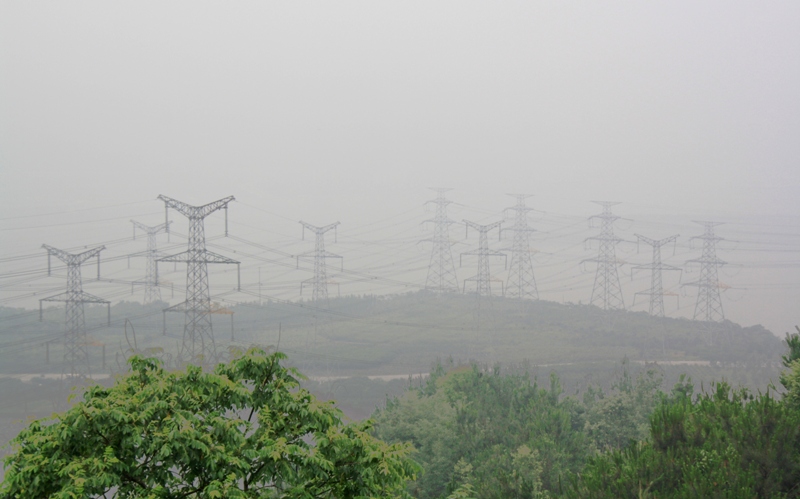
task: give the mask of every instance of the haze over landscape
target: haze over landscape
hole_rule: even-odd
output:
[[[800,497],[800,334],[800,319],[800,2],[480,2],[474,1],[180,2],[0,2],[0,458],[0,496],[28,497],[162,494],[229,497],[289,496],[520,499],[567,497]]]
[[[530,193],[534,269],[541,299],[587,303],[594,271],[579,262],[597,256],[597,246],[584,248],[583,239],[597,235],[585,220],[601,210],[589,200],[618,201],[616,234],[627,241],[618,247],[626,304],[650,284],[647,270],[629,280],[630,266],[648,263],[649,247],[635,248],[635,232],[654,239],[680,234],[674,256],[664,247],[664,262],[678,267],[701,253],[688,239],[703,232],[692,220],[720,221],[718,257],[729,263],[720,274],[726,317],[745,325],[762,324],[780,335],[797,322],[794,305],[800,301],[800,186],[798,6],[791,4],[668,3],[595,5],[532,3],[487,4],[468,2],[380,4],[356,2],[216,5],[191,3],[108,5],[81,2],[59,5],[9,2],[0,7],[2,58],[0,141],[3,180],[0,201],[5,305],[35,308],[39,293],[60,286],[53,278],[13,285],[16,276],[45,270],[43,243],[66,249],[116,241],[131,234],[130,218],[152,226],[164,221],[159,193],[196,205],[235,194],[229,215],[231,233],[286,255],[248,248],[253,253],[283,262],[242,258],[242,286],[252,291],[261,271],[262,294],[296,300],[308,270],[290,273],[291,256],[312,249],[300,236],[299,219],[319,226],[339,221],[337,244],[328,243],[331,251],[343,256],[345,268],[376,277],[375,281],[339,277],[341,294],[383,294],[419,289],[423,284],[431,248],[417,243],[430,235],[422,205],[436,195],[426,187],[450,187],[450,218],[490,224],[514,201],[506,193]],[[664,273],[665,287],[683,296],[666,300],[667,316],[693,316],[694,288],[679,287],[697,274]],[[124,262],[121,256],[144,249],[135,243],[108,247],[104,275],[135,281],[144,261]],[[476,248],[477,238],[465,239],[463,227],[453,226],[454,254]],[[246,247],[228,239],[216,242],[227,256]],[[222,216],[210,217],[207,235],[220,236]],[[213,276],[212,293],[230,289],[230,280]],[[122,293],[107,283],[92,288],[97,295]],[[474,260],[458,270],[459,281],[474,274]],[[504,279],[502,260],[494,260],[493,273]],[[174,214],[177,229],[185,232],[186,220]]]

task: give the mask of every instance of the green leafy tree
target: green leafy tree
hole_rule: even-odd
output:
[[[640,373],[634,378],[631,373],[629,360],[625,357],[621,364],[622,372],[609,393],[591,387],[584,395],[585,417],[585,430],[595,450],[605,451],[621,449],[632,442],[646,439],[649,433],[649,418],[659,399],[662,378],[659,372],[652,368]]]
[[[587,451],[582,422],[573,420],[573,403],[570,399],[560,400],[561,388],[557,378],[552,376],[550,389],[540,388],[525,371],[502,373],[498,367],[489,371],[473,365],[453,369],[444,376],[437,370],[425,386],[389,404],[375,415],[377,436],[388,441],[412,441],[419,452],[414,456],[422,465],[424,472],[419,480],[412,485],[411,493],[420,498],[464,497],[515,499],[546,497],[547,491],[556,489],[559,476],[569,470],[577,472],[583,464]]]
[[[786,333],[786,342],[789,349],[789,354],[783,357],[783,364],[787,369],[781,374],[781,381],[787,391],[784,398],[786,404],[795,410],[800,411],[800,327],[796,326],[798,333],[791,335]]]
[[[573,476],[566,487],[565,496],[579,498],[607,497],[630,498],[652,497],[665,498],[712,497],[739,498],[800,498],[800,413],[769,393],[754,395],[744,389],[734,390],[724,382],[713,385],[711,392],[692,399],[691,384],[682,384],[659,404],[651,418],[650,441],[639,442],[624,449],[597,456],[590,460],[580,476]]]
[[[415,449],[415,459],[421,464],[424,471],[415,481],[409,484],[409,492],[416,497],[443,497],[448,484],[451,480],[455,464],[458,460],[459,440],[454,424],[455,411],[449,404],[444,392],[435,388],[446,382],[442,369],[434,369],[427,383],[417,390],[410,390],[400,399],[388,400],[385,408],[377,411],[373,416],[376,423],[374,432],[378,438],[390,442],[409,442]],[[465,478],[469,473],[465,471],[461,475]]]
[[[191,365],[181,372],[164,371],[158,360],[136,357],[130,359],[131,373],[119,378],[111,389],[93,385],[84,395],[84,399],[63,414],[33,423],[12,441],[14,453],[5,459],[6,477],[0,489],[0,496],[12,498],[74,497],[233,498],[328,498],[405,497],[405,482],[414,477],[419,468],[408,456],[412,448],[406,444],[389,445],[371,436],[371,421],[344,425],[341,413],[330,403],[320,402],[298,385],[298,373],[281,365],[284,354],[254,349],[209,373]]]

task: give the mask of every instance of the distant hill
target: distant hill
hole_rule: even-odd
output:
[[[665,369],[700,372],[708,368],[757,388],[778,370],[783,340],[761,326],[745,327],[729,322],[709,324],[691,320],[653,317],[643,312],[603,311],[594,306],[543,301],[522,301],[498,297],[477,300],[475,296],[456,294],[440,295],[424,291],[388,296],[353,296],[330,299],[329,306],[316,309],[308,302],[220,303],[216,308],[235,313],[214,315],[215,338],[219,349],[256,344],[275,346],[288,353],[292,361],[311,377],[425,373],[435,359],[452,357],[456,363],[476,359],[483,363],[528,364],[548,371],[584,373],[611,368],[625,357],[633,363],[657,362]],[[175,352],[183,331],[183,314],[175,313],[162,314],[164,303],[145,306],[134,302],[121,302],[112,307],[112,327],[106,327],[106,308],[86,306],[86,318],[92,341],[93,370],[102,372],[101,345],[105,344],[106,371],[117,367],[136,341],[137,349],[154,348]],[[0,307],[0,372],[57,372],[62,353],[58,342],[63,326],[63,309],[45,309],[44,322],[38,322],[38,312]],[[55,340],[49,350],[51,365],[45,364],[46,340]]]
[[[316,309],[309,302],[220,303],[214,307],[223,313],[214,316],[215,339],[219,349],[242,348],[255,344],[277,348],[289,354],[289,361],[311,377],[307,386],[325,399],[334,398],[350,417],[364,418],[389,397],[400,395],[409,383],[415,384],[437,359],[463,364],[473,359],[486,364],[498,363],[527,369],[531,375],[546,378],[554,370],[568,394],[579,392],[591,385],[609,388],[624,367],[634,372],[655,368],[664,379],[664,389],[670,388],[682,373],[690,375],[699,389],[720,378],[764,392],[770,384],[779,385],[780,357],[786,350],[782,340],[761,326],[744,327],[728,322],[712,325],[684,319],[656,318],[642,312],[604,311],[592,306],[541,301],[520,301],[498,297],[479,301],[473,296],[455,294],[439,296],[425,291],[399,295],[332,298],[327,307]],[[69,389],[53,379],[31,378],[29,374],[62,373],[64,308],[46,308],[40,323],[38,310],[0,307],[0,400],[11,401],[0,410],[0,444],[15,434],[27,418],[44,416],[64,404]],[[104,306],[86,306],[86,320],[90,341],[88,347],[93,374],[117,372],[125,368],[125,358],[134,350],[168,356],[176,352],[183,333],[183,313],[161,313],[166,303],[146,305],[124,301],[112,306],[110,327]]]

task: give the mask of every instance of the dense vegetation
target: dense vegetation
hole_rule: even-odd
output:
[[[699,459],[748,474],[754,462],[762,463],[777,482],[793,481],[792,457],[784,463],[749,446],[714,440],[740,419],[750,429],[759,427],[756,415],[768,412],[778,433],[758,436],[740,432],[742,440],[772,449],[772,437],[781,441],[780,456],[797,456],[790,429],[800,405],[800,370],[791,353],[780,363],[785,344],[761,326],[743,327],[730,323],[710,325],[683,319],[657,319],[643,313],[603,312],[592,306],[501,299],[487,300],[477,328],[473,297],[458,295],[439,297],[420,292],[388,297],[351,297],[332,299],[328,315],[307,309],[303,303],[256,303],[231,306],[236,315],[232,331],[228,314],[214,324],[218,338],[233,334],[232,351],[254,344],[278,346],[289,355],[288,363],[315,377],[302,383],[321,400],[335,400],[338,407],[357,420],[366,418],[377,405],[375,435],[390,442],[412,442],[425,472],[409,488],[417,497],[515,497],[650,494],[666,498],[665,491],[686,482],[683,465]],[[149,306],[123,302],[112,307],[112,328],[104,326],[105,308],[87,307],[94,372],[124,372],[128,355],[157,356],[168,367],[183,322],[181,314],[167,314],[167,335],[162,335],[161,303]],[[51,364],[44,364],[45,345],[31,341],[59,334],[64,309],[48,309],[41,324],[37,312],[0,308],[0,334],[8,348],[0,353],[0,368],[4,374],[60,372],[58,343],[50,345]],[[55,380],[27,375],[24,380],[0,377],[0,398],[14,403],[0,404],[0,437],[7,442],[34,417],[68,409],[64,402],[69,388]],[[665,414],[678,419],[685,431],[710,435],[698,449],[694,435],[688,448],[656,447],[655,420]],[[437,354],[441,359],[426,382],[412,381],[407,376],[430,372],[430,359]],[[386,381],[365,378],[365,374],[403,374],[405,379]],[[496,366],[467,361],[471,353],[497,360]],[[657,473],[661,465],[680,460],[673,475]],[[798,335],[788,337],[790,352],[800,351]],[[786,393],[782,399],[769,385],[780,381]],[[737,456],[721,453],[733,444]],[[107,356],[103,370],[100,353],[102,344]],[[780,497],[784,484],[770,490]],[[696,418],[697,411],[709,416],[706,421]],[[701,489],[694,483],[685,495]],[[745,491],[754,484],[741,482]]]
[[[208,374],[190,366],[184,371],[165,371],[156,359],[131,358],[131,373],[118,379],[112,387],[92,386],[84,395],[84,400],[53,419],[33,422],[13,440],[14,454],[6,458],[7,476],[0,492],[4,497],[96,496],[107,492],[118,497],[373,497],[462,498],[631,497],[686,498],[691,497],[800,498],[800,334],[788,335],[781,379],[785,396],[777,395],[774,388],[757,394],[721,381],[696,394],[692,381],[685,377],[666,394],[657,366],[634,367],[624,360],[610,390],[592,386],[577,397],[565,396],[555,373],[543,387],[524,365],[508,368],[438,363],[428,378],[375,412],[373,420],[344,425],[341,412],[299,386],[296,372],[279,365],[284,356],[255,349]]]
[[[185,371],[166,372],[155,359],[131,358],[131,373],[119,379],[111,388],[93,386],[84,395],[84,400],[52,419],[34,422],[13,440],[14,454],[6,458],[6,477],[0,488],[1,497],[30,498],[59,497],[189,497],[218,498],[319,497],[403,497],[405,480],[413,478],[417,467],[407,456],[409,449],[405,444],[388,445],[370,436],[370,422],[343,424],[341,414],[332,404],[320,402],[299,386],[295,372],[280,365],[284,355],[253,349],[228,364],[221,364],[210,374],[190,365]]]
[[[787,394],[782,398],[772,389],[755,394],[744,388],[733,389],[725,381],[710,385],[708,392],[695,393],[691,381],[685,378],[668,393],[660,392],[661,381],[656,370],[646,368],[634,376],[625,364],[612,390],[587,389],[581,401],[563,396],[557,378],[552,375],[548,388],[543,388],[522,369],[504,373],[499,368],[438,366],[426,384],[391,402],[375,414],[377,436],[390,441],[411,441],[418,451],[415,456],[425,471],[409,489],[418,498],[654,497],[664,498],[703,497],[800,497],[800,335],[786,336],[790,352],[783,360],[786,368],[781,379]]]
[[[625,356],[633,360],[681,363],[694,362],[697,369],[708,367],[727,371],[708,378],[723,376],[748,385],[766,386],[765,378],[777,377],[778,360],[782,350],[780,338],[760,326],[744,327],[728,322],[712,325],[684,319],[656,318],[643,312],[603,311],[594,306],[496,298],[483,300],[480,317],[476,317],[474,296],[456,294],[439,296],[424,291],[399,295],[332,298],[326,310],[320,311],[303,302],[220,303],[235,314],[213,316],[215,337],[224,350],[232,336],[234,346],[277,345],[308,375],[414,374],[428,371],[431,359],[452,357],[458,361],[491,358],[509,365],[527,361],[534,365],[556,365],[566,387],[598,367],[612,365]],[[132,346],[135,330],[138,349],[159,348],[172,353],[183,335],[183,314],[165,314],[167,334],[162,334],[162,303],[147,305],[123,301],[111,307],[112,326],[106,327],[106,307],[86,306],[87,326],[94,344],[89,348],[94,372],[103,372],[103,343],[106,351],[106,368],[124,369],[124,352]],[[41,371],[47,368],[44,340],[57,339],[63,328],[64,308],[45,308],[43,322],[38,322],[38,312],[0,307],[0,338],[4,347],[0,352],[0,368],[3,373]],[[50,369],[60,373],[61,350],[58,341],[50,345]]]

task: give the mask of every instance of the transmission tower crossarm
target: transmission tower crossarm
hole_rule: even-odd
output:
[[[651,246],[661,246],[667,244],[676,240],[679,236],[678,234],[659,240],[655,240],[644,236],[637,233],[633,234],[640,240]]]
[[[68,301],[79,301],[87,303],[96,303],[105,304],[110,303],[109,301],[91,294],[82,291],[78,292],[65,292],[45,298],[39,300],[42,301],[64,302]]]
[[[488,232],[492,230],[501,226],[504,221],[499,221],[484,225],[478,224],[474,222],[464,219],[463,222],[465,224],[467,231],[467,237],[468,235],[468,228],[470,227],[481,232]]]
[[[296,258],[318,257],[331,258],[338,258],[343,259],[342,255],[335,254],[326,250],[324,250],[319,252],[313,251],[306,252],[296,255]]]
[[[156,234],[162,231],[166,231],[170,223],[169,221],[156,226],[148,226],[139,222],[135,220],[129,220],[135,226],[133,227],[138,228],[148,234]]]
[[[80,264],[93,257],[97,256],[101,251],[105,249],[105,246],[102,246],[76,254],[72,254],[45,244],[41,247],[47,250],[49,255],[54,255],[65,263],[76,265]]]
[[[315,226],[301,220],[299,222],[304,228],[303,235],[306,228],[307,229],[316,234],[323,234],[327,232],[332,229],[336,228],[340,223],[339,221],[321,227]]]
[[[231,196],[200,206],[194,206],[160,194],[157,199],[164,201],[166,207],[174,209],[188,218],[203,219],[213,212],[226,207],[230,202],[235,200],[235,196]]]
[[[179,263],[200,262],[220,264],[239,264],[240,262],[212,252],[208,250],[204,250],[200,251],[187,251],[159,258],[158,262],[172,262]]]
[[[721,266],[725,265],[729,262],[716,258],[712,258],[702,257],[701,258],[686,260],[686,263],[698,263],[702,265],[706,265],[706,264],[710,265]]]

